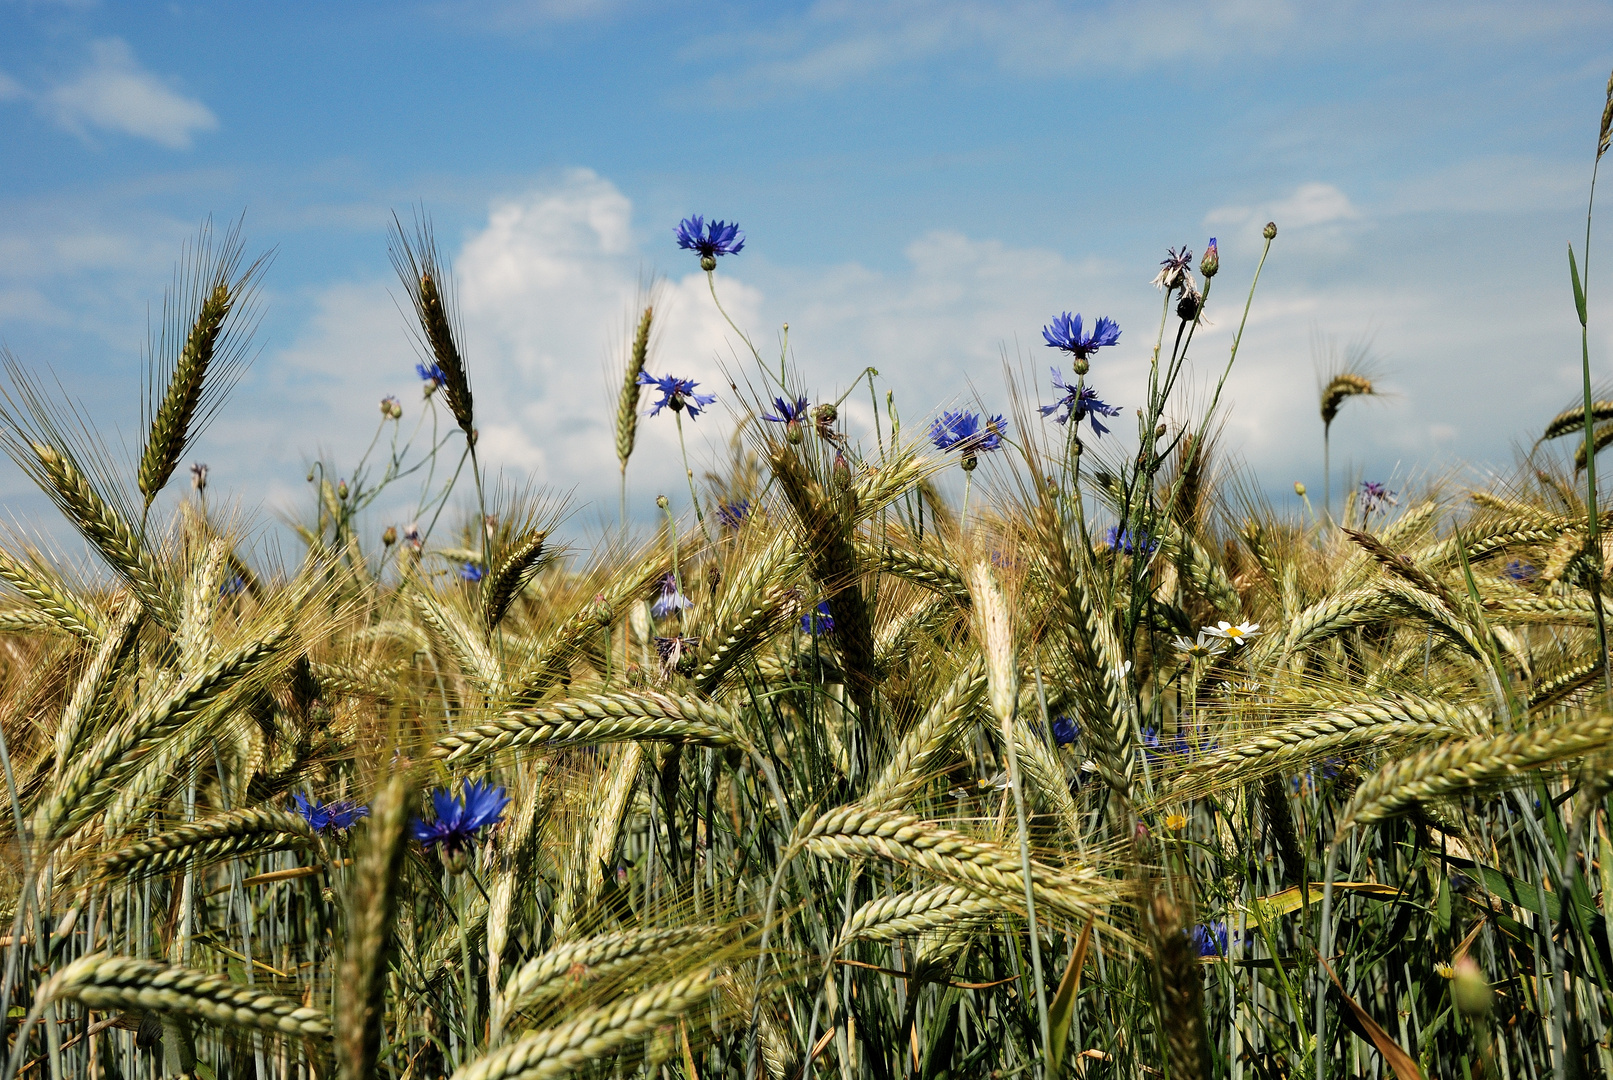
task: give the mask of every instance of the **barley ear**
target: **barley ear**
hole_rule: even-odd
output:
[[[413,240],[404,231],[400,220],[395,215],[390,253],[393,264],[411,301],[420,328],[419,339],[430,357],[443,374],[445,396],[451,413],[469,438],[473,432],[473,410],[472,395],[463,358],[456,340],[456,322],[449,308],[452,298],[445,298],[443,288],[444,276],[429,221],[417,221]]]
[[[1163,1048],[1171,1080],[1208,1080],[1212,1075],[1209,1043],[1205,1031],[1202,995],[1202,975],[1178,904],[1163,894],[1152,901],[1149,927],[1158,984],[1160,1027],[1165,1043]]]
[[[1613,74],[1610,74],[1606,95],[1606,100],[1600,126],[1596,159],[1598,162],[1601,156],[1613,145]]]
[[[645,369],[653,317],[653,306],[646,306],[639,320],[619,399],[616,420],[616,448],[621,468],[625,472],[636,439],[637,410],[641,389],[638,378]]]
[[[385,1017],[386,957],[390,944],[398,881],[407,852],[407,828],[415,793],[406,774],[398,773],[390,779],[373,803],[357,857],[354,889],[338,987],[336,1056],[341,1080],[370,1080],[374,1077]]]
[[[220,282],[203,303],[153,419],[138,471],[138,484],[147,508],[170,478],[185,447],[191,423],[201,398],[203,384],[220,332],[231,309],[232,300],[228,286]]]

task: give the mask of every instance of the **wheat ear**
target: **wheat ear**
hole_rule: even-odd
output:
[[[342,1080],[368,1080],[374,1075],[384,1027],[387,972],[399,880],[408,851],[408,826],[413,801],[413,788],[406,774],[398,773],[389,780],[373,803],[358,852],[352,902],[348,909],[347,935],[343,944],[338,991],[339,1036],[335,1047]]]
[[[324,1014],[280,996],[190,968],[104,953],[93,953],[60,970],[39,992],[47,1000],[72,1000],[100,1010],[149,1010],[198,1018],[217,1025],[277,1032],[301,1036],[328,1036],[331,1028]]]
[[[1364,781],[1340,819],[1340,836],[1353,824],[1378,822],[1417,802],[1495,784],[1529,771],[1606,748],[1613,736],[1613,716],[1598,716],[1587,719],[1534,728],[1520,733],[1480,737],[1447,744],[1390,764]]]
[[[1586,413],[1584,407],[1576,406],[1559,414],[1548,423],[1541,437],[1542,441],[1554,439],[1566,435],[1583,431]],[[1613,400],[1600,400],[1592,402],[1591,415],[1594,423],[1613,420]]]
[[[618,399],[616,419],[616,448],[621,468],[624,473],[634,448],[638,415],[637,411],[641,390],[638,377],[645,369],[653,319],[653,305],[647,305],[640,317],[626,368],[624,380]]]
[[[442,273],[432,231],[428,223],[418,223],[413,241],[405,234],[401,222],[395,217],[390,251],[391,259],[414,308],[423,342],[444,377],[443,388],[451,414],[469,437],[473,435],[473,399],[464,362],[456,341],[454,320],[445,303],[440,287]]]
[[[1161,894],[1153,899],[1149,926],[1159,992],[1161,1029],[1170,1080],[1209,1080],[1212,1076],[1210,1045],[1205,1031],[1203,1001],[1203,977],[1178,905]]]
[[[117,794],[119,782],[163,741],[210,706],[283,649],[291,634],[291,627],[284,627],[267,637],[241,647],[215,663],[183,680],[171,693],[138,709],[132,716],[103,735],[64,776],[34,817],[35,836],[41,841],[69,834],[100,810]]]
[[[926,784],[955,752],[958,739],[986,700],[987,678],[984,659],[977,655],[964,665],[934,701],[919,722],[903,738],[866,793],[864,803],[871,808],[892,809],[906,805],[915,793]]]
[[[151,616],[170,628],[175,624],[175,614],[172,599],[160,573],[129,524],[113,506],[100,496],[81,471],[63,454],[43,443],[33,443],[32,448],[44,474],[53,489],[53,498],[69,515],[83,534],[95,545],[113,568],[124,577]]]
[[[877,545],[859,540],[855,545],[859,564],[866,571],[877,571],[893,575],[915,583],[966,606],[970,601],[969,590],[958,567],[940,555],[922,550],[902,548],[891,545]]]
[[[512,974],[504,989],[505,1010],[514,1012],[549,997],[570,994],[584,979],[595,979],[624,967],[649,960],[663,960],[671,951],[713,939],[719,932],[718,927],[691,925],[666,929],[632,930],[608,934],[560,946],[530,960]]]
[[[531,709],[512,711],[481,724],[441,736],[432,748],[431,756],[455,763],[478,759],[507,749],[557,743],[599,743],[641,739],[667,739],[718,747],[729,746],[748,747],[749,742],[740,732],[735,718],[716,704],[673,694],[646,692],[598,695],[570,699]]]
[[[986,918],[1003,913],[1004,905],[999,901],[963,887],[947,885],[878,899],[865,903],[854,912],[839,940],[836,950],[851,940],[888,941],[901,936],[918,934],[966,921]]]
[[[202,864],[229,857],[313,846],[314,838],[307,822],[299,815],[271,809],[247,808],[180,825],[117,851],[103,860],[102,869],[107,878],[130,877],[160,874],[183,866],[192,860]]]
[[[453,1074],[453,1080],[543,1080],[568,1075],[604,1059],[673,1020],[710,995],[717,982],[711,970],[703,970],[642,992],[608,1007],[588,1010],[572,1021],[534,1033],[462,1067]]]
[[[63,630],[92,645],[99,645],[104,632],[103,618],[91,607],[82,601],[54,575],[37,566],[30,565],[4,549],[0,549],[0,579],[11,585]]]
[[[547,533],[543,531],[529,531],[515,541],[507,550],[503,551],[482,587],[482,607],[483,621],[490,633],[502,621],[510,605],[541,565],[542,555]]]
[[[214,355],[215,345],[232,306],[230,287],[222,281],[215,284],[202,303],[154,416],[138,469],[138,484],[147,509],[170,478],[184,450],[191,425],[201,400],[204,380]]]

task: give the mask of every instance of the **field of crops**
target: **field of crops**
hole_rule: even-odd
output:
[[[258,265],[238,234],[203,231],[183,256],[149,369],[145,442],[125,465],[53,386],[9,353],[0,440],[95,552],[93,564],[50,559],[15,530],[0,547],[0,760],[6,1077],[746,1077],[1444,1077],[1567,1078],[1613,1072],[1612,680],[1606,643],[1613,512],[1598,509],[1595,453],[1613,441],[1613,402],[1593,394],[1587,345],[1584,402],[1549,420],[1513,474],[1492,486],[1347,484],[1281,514],[1217,450],[1218,415],[1265,258],[1228,284],[1216,250],[1170,252],[1160,269],[1157,334],[1146,405],[1123,416],[1098,393],[1119,329],[1108,318],[1053,312],[1043,333],[1053,377],[1007,369],[1004,416],[961,410],[903,420],[871,370],[846,392],[874,396],[874,428],[858,431],[811,375],[731,326],[745,363],[719,388],[667,375],[655,354],[653,289],[623,363],[616,423],[622,526],[583,546],[551,500],[492,482],[477,454],[474,376],[428,226],[398,226],[391,255],[417,319],[422,399],[386,400],[366,459],[315,467],[298,560],[264,564],[247,529],[208,504],[207,473],[187,451],[247,358]],[[692,462],[653,530],[626,521],[626,481],[640,424],[713,425],[737,417],[727,462]],[[1372,370],[1346,357],[1320,379],[1318,434],[1376,390]],[[677,234],[722,297],[720,262],[743,256],[736,226],[690,218]],[[403,490],[419,492],[417,521],[379,529],[366,508]],[[1193,351],[1206,312],[1238,332],[1225,358]],[[1188,355],[1213,377],[1196,412],[1183,391]],[[962,469],[961,499],[945,499],[938,477]]]

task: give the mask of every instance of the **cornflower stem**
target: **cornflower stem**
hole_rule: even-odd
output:
[[[870,391],[871,407],[876,434],[876,442],[880,451],[882,462],[885,456],[879,414],[877,395],[874,382],[879,373],[876,369],[870,366],[864,369]]]
[[[675,586],[680,597],[685,596],[681,582],[681,574],[676,523],[669,503],[664,509],[667,523],[672,556],[672,570]]]
[[[715,270],[707,271],[708,285],[710,292],[719,312],[728,324],[747,346],[763,370],[767,370],[758,351],[747,335],[740,329],[722,305],[715,288]],[[784,359],[781,354],[780,377],[780,385],[783,386],[784,370]]]
[[[484,572],[490,572],[494,546],[493,531],[487,515],[482,476],[476,454],[474,437],[468,437],[467,442],[477,494],[479,516],[477,527],[481,535]]]
[[[1571,244],[1568,251],[1574,280],[1576,309],[1581,326],[1584,423],[1586,465],[1587,549],[1595,552],[1594,565],[1601,566],[1599,533],[1598,494],[1595,458],[1594,415],[1588,344],[1588,312],[1587,297],[1589,285],[1591,229],[1594,205],[1594,196],[1601,154],[1600,146],[1591,178],[1587,209],[1585,242],[1583,250],[1585,266],[1583,278],[1575,267]],[[1595,618],[1599,651],[1603,659],[1605,693],[1613,699],[1613,661],[1608,655],[1605,621],[1600,601],[1600,572],[1591,576],[1591,600]]]
[[[959,521],[961,534],[967,531],[967,516],[973,470],[965,470],[965,487]]]
[[[471,455],[471,447],[467,445],[466,450],[462,455],[454,473],[444,490],[430,523],[421,538],[422,546],[428,538],[435,525],[462,470],[465,462]]]
[[[1019,845],[1027,906],[1027,916],[1030,934],[1030,948],[1044,1061],[1051,1043],[1045,984],[1042,968],[1029,847],[1028,828],[1020,771],[1014,739],[1014,721],[1017,711],[1017,702],[1015,710],[1002,718],[1002,727],[1017,818]],[[1045,1077],[1045,1063],[1041,1071]]]
[[[712,542],[707,528],[701,505],[694,482],[692,470],[688,465],[687,453],[684,432],[681,420],[681,410],[676,410],[674,414],[680,443],[680,450],[693,505],[701,531],[708,545]]]

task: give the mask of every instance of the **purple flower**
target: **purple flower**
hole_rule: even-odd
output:
[[[835,630],[835,622],[831,614],[828,602],[824,601],[819,603],[814,610],[803,615],[800,620],[801,632],[815,634],[833,634]]]
[[[350,828],[356,821],[369,815],[369,809],[346,799],[324,804],[301,793],[294,793],[293,798],[294,810],[305,819],[315,832],[326,833]]]
[[[654,377],[642,371],[637,378],[638,385],[654,387],[663,395],[648,414],[653,417],[664,407],[670,407],[676,413],[686,408],[692,418],[698,416],[701,408],[715,402],[715,395],[696,393],[697,383],[692,380],[670,376]]]
[[[425,846],[440,844],[446,853],[460,853],[470,846],[479,830],[498,822],[510,801],[503,787],[495,787],[489,782],[479,782],[466,779],[463,784],[462,796],[456,796],[450,788],[436,789],[431,794],[436,819],[429,823],[417,817],[412,823],[412,831],[415,838]]]
[[[651,606],[651,612],[654,617],[661,618],[694,607],[693,603],[680,592],[675,575],[669,573],[663,577],[658,597]]]
[[[751,502],[747,499],[740,499],[730,503],[719,504],[718,515],[721,524],[736,531],[751,512]]]
[[[1385,505],[1393,506],[1398,505],[1395,493],[1387,490],[1385,484],[1374,482],[1362,482],[1362,489],[1363,511],[1369,514],[1376,511]]]
[[[1084,359],[1099,348],[1117,343],[1121,332],[1117,324],[1106,316],[1098,318],[1092,328],[1090,335],[1083,335],[1082,315],[1065,312],[1055,318],[1051,324],[1042,328],[1046,345],[1069,352],[1077,358]]]
[[[809,403],[807,398],[803,396],[796,399],[793,403],[782,397],[775,397],[773,404],[777,414],[763,414],[762,419],[767,421],[787,424],[798,422],[806,418]]]
[[[461,579],[468,583],[475,583],[480,581],[486,576],[486,572],[480,564],[467,562],[460,565],[459,572]]]
[[[944,451],[958,449],[968,453],[998,450],[1002,442],[1001,436],[1006,430],[1007,424],[1001,415],[989,418],[982,430],[980,415],[962,411],[948,411],[932,423],[929,434],[935,446]]]
[[[1116,525],[1109,528],[1106,534],[1105,541],[1110,548],[1121,550],[1128,554],[1135,554],[1138,548],[1146,555],[1152,555],[1159,545],[1159,541],[1151,537],[1145,530],[1138,533],[1139,538],[1135,543],[1128,527]]]
[[[1080,729],[1077,723],[1068,716],[1058,716],[1052,722],[1051,729],[1056,744],[1061,746],[1071,744],[1079,737]]]
[[[1192,251],[1184,245],[1179,252],[1176,248],[1170,248],[1166,259],[1161,262],[1161,269],[1151,283],[1164,291],[1179,288],[1194,288],[1190,274],[1193,256]],[[1214,240],[1210,242],[1213,249]]]
[[[422,380],[428,384],[427,392],[437,389],[445,384],[445,374],[437,363],[416,363],[416,372]]]
[[[246,589],[246,583],[242,575],[235,575],[220,584],[220,597],[226,597],[237,595]]]
[[[1064,396],[1050,405],[1039,407],[1044,418],[1064,409],[1064,415],[1052,417],[1058,423],[1062,425],[1073,419],[1077,427],[1083,419],[1090,419],[1094,433],[1099,436],[1109,433],[1109,429],[1096,419],[1100,415],[1113,417],[1120,414],[1121,408],[1111,406],[1099,399],[1095,390],[1089,387],[1072,386],[1066,383],[1059,369],[1052,367],[1053,384],[1056,389],[1064,392]]]
[[[681,221],[675,232],[679,248],[697,252],[704,259],[713,259],[719,256],[739,253],[744,248],[745,236],[736,223],[728,223],[718,220],[705,222],[702,216],[697,215]]]
[[[1538,575],[1537,568],[1525,561],[1515,559],[1508,562],[1505,566],[1503,572],[1504,576],[1516,582],[1525,582],[1534,580]]]
[[[1229,934],[1227,924],[1219,919],[1195,926],[1191,932],[1191,941],[1200,957],[1227,956],[1229,942]]]

